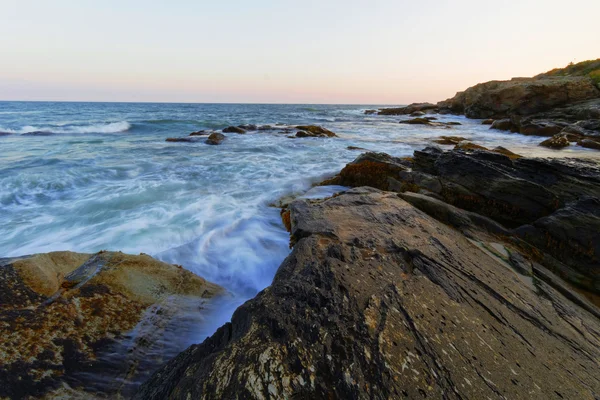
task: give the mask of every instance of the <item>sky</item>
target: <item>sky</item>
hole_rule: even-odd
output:
[[[600,0],[506,0],[502,1],[468,0],[418,2],[399,0],[255,0],[251,1],[153,0],[0,0],[0,100],[105,101],[397,104],[443,100],[468,87],[483,81],[533,75],[574,62],[600,57]]]

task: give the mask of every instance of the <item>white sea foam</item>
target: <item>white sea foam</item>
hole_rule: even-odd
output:
[[[131,129],[131,124],[126,121],[119,121],[121,122],[104,123],[81,125],[72,125],[60,123],[59,124],[34,126],[28,125],[17,129],[5,128],[0,125],[0,132],[3,132],[13,134],[26,134],[38,132],[45,133],[65,134],[88,133],[116,133],[125,132]]]

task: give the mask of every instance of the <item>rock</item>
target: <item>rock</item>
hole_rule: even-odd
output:
[[[186,137],[172,138],[168,138],[164,141],[169,142],[179,142],[194,143],[199,142],[199,138],[194,136],[190,136]]]
[[[350,163],[335,177],[321,183],[321,185],[336,185],[356,187],[357,186],[370,186],[386,190],[392,185],[397,184],[400,172],[408,169],[405,161],[399,158],[393,157],[383,153],[376,153],[370,152],[359,155],[357,159]]]
[[[281,129],[278,127],[274,127],[270,125],[262,125],[257,128],[260,131],[276,130]]]
[[[508,236],[510,233],[506,228],[494,221],[478,214],[463,210],[448,204],[440,200],[425,195],[409,192],[405,192],[398,195],[403,199],[427,214],[444,223],[450,225],[459,230],[468,237],[477,237],[478,232],[482,230],[491,234]]]
[[[410,116],[414,117],[418,117],[426,115],[425,114],[425,112],[421,111],[415,111],[411,113],[410,112]]]
[[[448,145],[455,145],[462,141],[468,140],[466,138],[458,136],[441,136],[437,139],[431,140],[434,142],[439,144]]]
[[[423,213],[394,194],[359,187],[324,201],[294,201],[289,208],[294,248],[278,270],[271,286],[240,307],[229,322],[203,343],[191,347],[161,368],[138,392],[134,399],[247,398],[353,399],[442,398],[595,398],[600,391],[597,361],[600,357],[600,320],[542,281],[537,286],[516,277],[504,261],[492,256],[452,228]]]
[[[517,159],[523,157],[501,146],[498,146],[493,149],[490,151],[495,152],[504,155],[510,158],[511,159]]]
[[[578,219],[570,204],[589,198],[600,200],[600,164],[592,161],[572,159],[545,159],[525,158],[512,153],[487,151],[480,149],[469,153],[461,149],[445,152],[435,147],[429,147],[421,151],[415,151],[413,160],[408,164],[402,160],[380,153],[370,153],[360,156],[352,163],[348,164],[334,180],[334,184],[355,187],[364,185],[400,193],[411,192],[423,194],[442,200],[450,205],[492,220],[508,229],[520,229],[524,226],[535,226],[548,218],[556,218],[564,213],[572,218],[573,226],[590,226],[582,229],[582,239],[578,239],[575,231],[562,231],[567,235],[576,235],[568,240],[563,238],[562,245],[556,245],[556,250],[568,254],[577,254],[590,249],[598,239],[585,231],[600,232],[593,223],[594,219]],[[532,254],[548,254],[557,261],[546,260],[549,268],[564,278],[592,291],[600,291],[594,286],[597,279],[588,267],[593,261],[555,255],[555,253],[539,243],[555,243],[550,241],[551,234],[536,228],[529,236],[520,234],[516,236],[535,248],[527,250]],[[360,166],[365,157],[373,158],[374,165]]]
[[[491,125],[490,129],[495,129],[509,131],[507,130],[514,131],[515,131],[515,127],[510,119],[502,119],[498,120],[494,120],[494,121]]]
[[[74,390],[86,390],[87,394],[77,398],[91,398],[100,377],[108,379],[110,388],[117,392],[132,379],[150,371],[140,371],[134,364],[148,369],[148,350],[160,336],[144,336],[142,327],[131,333],[148,312],[159,307],[165,312],[147,321],[148,328],[161,329],[161,324],[168,324],[177,311],[168,307],[176,298],[196,302],[200,305],[208,299],[224,292],[221,288],[177,266],[161,262],[146,255],[128,255],[118,252],[100,252],[92,255],[68,252],[54,252],[0,260],[0,365],[0,398],[54,397],[51,393],[67,384]],[[131,348],[129,355],[113,356],[108,362],[100,357],[102,352],[110,350],[115,342],[122,341],[125,334],[129,335],[129,346],[136,344],[141,346],[141,352]],[[105,375],[93,375],[103,369]]]
[[[366,110],[365,109],[364,114],[368,115],[377,114],[378,111],[377,110],[369,109],[371,110]]]
[[[211,145],[218,145],[222,143],[226,138],[226,136],[220,133],[216,132],[214,132],[206,139],[205,143]]]
[[[353,146],[347,146],[347,149],[350,150],[366,151],[370,151],[369,150],[364,148]]]
[[[483,146],[474,143],[466,140],[462,140],[464,141],[460,141],[456,144],[455,149],[459,150],[459,149],[464,151],[485,150],[489,150]]]
[[[558,134],[540,143],[540,147],[541,146],[557,149],[567,147],[571,144],[566,136],[562,134]]]
[[[457,93],[456,97],[437,104],[441,107],[446,107],[464,114],[470,118],[500,118],[510,116],[511,114],[526,115],[542,112],[571,103],[600,97],[600,91],[588,77],[572,76],[562,77],[514,78],[509,81],[492,81],[476,85],[462,92]]]
[[[519,131],[522,134],[526,135],[549,136],[553,136],[559,133],[564,129],[564,125],[546,121],[535,121],[525,124],[521,124]]]
[[[222,130],[223,133],[230,133],[245,134],[246,132],[247,131],[239,127],[234,126],[230,126]]]
[[[399,122],[399,123],[404,124],[413,124],[430,125],[432,124],[431,121],[425,118],[412,118],[414,119],[404,120]]]
[[[336,137],[337,135],[333,132],[320,126],[312,125],[306,126],[296,126],[295,128],[303,132],[302,136],[296,135],[298,137]]]
[[[241,124],[243,125],[238,125],[238,129],[239,128],[245,131],[254,131],[258,130],[258,129],[257,125],[253,124]],[[240,132],[231,132],[234,133],[242,133]]]
[[[494,123],[494,119],[485,119],[482,121],[482,125],[490,125]]]
[[[379,110],[378,115],[408,115],[416,112],[437,111],[437,105],[430,103],[413,103],[405,107],[395,108],[386,108]]]
[[[558,273],[569,281],[585,289],[595,292],[600,293],[600,237],[600,198],[585,197],[567,204],[562,208],[551,214],[535,221],[530,224],[519,227],[515,232],[526,241],[570,267],[574,270],[572,271],[563,270]]]
[[[584,139],[577,142],[578,145],[583,147],[588,148],[600,150],[600,141],[591,139]]]

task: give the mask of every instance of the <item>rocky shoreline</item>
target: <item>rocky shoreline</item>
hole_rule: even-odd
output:
[[[588,148],[600,150],[600,59],[583,62],[547,72],[531,78],[514,78],[508,81],[492,81],[479,84],[457,93],[454,97],[437,103],[414,103],[405,107],[376,110],[366,110],[366,114],[393,115],[409,115],[415,117],[421,117],[428,113],[454,114],[463,115],[469,118],[482,119],[484,124],[491,124],[491,128],[527,135],[547,136],[552,138],[539,143],[544,146],[557,149],[567,147],[572,143]]]
[[[93,255],[69,252],[54,252],[0,260],[0,357],[2,364],[0,371],[0,398],[20,399],[29,398],[81,398],[131,396],[133,390],[157,367],[156,363],[173,356],[172,351],[180,350],[178,338],[170,338],[173,349],[167,344],[150,358],[152,348],[161,338],[161,333],[168,324],[175,324],[187,305],[193,305],[195,314],[199,314],[210,299],[225,294],[222,288],[205,280],[178,266],[164,263],[142,254],[136,256],[115,252],[100,252]]]
[[[431,140],[438,144],[455,147],[448,151],[431,145],[403,159],[349,145],[348,150],[366,151],[320,185],[346,187],[346,191],[321,200],[293,200],[281,208],[282,223],[290,233],[291,252],[281,265],[271,285],[236,310],[231,320],[203,342],[182,350],[177,321],[186,318],[185,312],[200,317],[210,302],[227,295],[224,289],[178,266],[161,262],[145,254],[56,252],[0,260],[0,360],[0,398],[103,398],[170,399],[390,398],[491,399],[568,398],[595,399],[600,397],[600,163],[578,158],[549,159],[525,157],[502,147],[486,148],[463,137],[446,135]],[[422,103],[394,109],[368,110],[367,114],[410,116],[399,122],[443,129],[460,129],[457,122],[441,122],[429,114],[464,114],[496,129],[550,137],[542,145],[560,149],[573,143],[593,149],[600,141],[600,91],[595,73],[600,67],[600,59],[533,77],[483,83],[438,104]],[[337,134],[318,125],[240,125],[197,132],[165,141],[218,145],[228,140],[225,134],[274,133],[293,138],[335,138]]]
[[[232,319],[202,344],[190,347],[158,371],[137,393],[135,399],[249,398],[597,398],[600,393],[600,312],[593,302],[556,275],[597,294],[600,218],[597,212],[600,193],[600,166],[589,161],[516,158],[483,150],[466,151],[458,149],[446,152],[432,147],[415,153],[413,158],[398,159],[381,153],[364,153],[326,183],[357,187],[325,200],[296,200],[281,212],[289,231],[293,251],[280,267],[272,285],[237,310]]]

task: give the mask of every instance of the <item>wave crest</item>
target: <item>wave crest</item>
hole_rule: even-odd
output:
[[[4,133],[15,134],[44,133],[66,134],[79,133],[118,133],[128,131],[132,126],[128,121],[121,121],[119,122],[105,123],[84,125],[58,126],[24,126],[18,129],[11,129],[0,127],[0,132]]]

